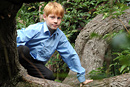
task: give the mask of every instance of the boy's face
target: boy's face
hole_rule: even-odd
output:
[[[45,20],[47,25],[49,29],[56,30],[60,25],[62,18],[63,17],[53,14],[49,14],[48,16],[44,15],[43,14],[44,20]]]

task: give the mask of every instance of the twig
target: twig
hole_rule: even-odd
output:
[[[129,30],[127,28],[123,22],[119,19],[117,17],[117,21],[118,19],[123,25],[128,33],[130,34]]]

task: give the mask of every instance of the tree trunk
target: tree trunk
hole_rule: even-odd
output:
[[[102,80],[96,80],[93,82],[83,86],[84,87],[130,87],[130,73],[126,73],[128,74],[125,74],[118,76],[113,77],[104,79]]]
[[[105,39],[103,39],[103,36],[107,34],[109,34],[113,32],[116,32],[120,30],[124,29],[124,27],[122,23],[118,20],[117,19],[113,19],[110,17],[109,17],[105,19],[101,19],[103,18],[102,14],[98,15],[93,19],[93,20],[88,23],[80,33],[77,38],[75,44],[75,49],[79,56],[81,61],[82,66],[86,69],[86,77],[88,77],[87,73],[88,74],[91,71],[103,66],[104,60],[106,60],[105,54],[109,53],[109,45]],[[128,84],[130,84],[130,74],[125,74],[123,75],[106,79],[102,80],[97,80],[89,84],[89,86],[87,85],[83,87],[129,87]],[[76,77],[73,77],[76,73],[70,71],[69,74],[69,75],[64,81],[64,83],[69,84],[75,87],[77,87],[79,86],[74,83],[77,83]],[[129,9],[125,11],[126,13],[118,17],[125,25],[126,27],[130,29],[130,25],[128,24],[130,19],[130,9]],[[99,36],[91,38],[91,34],[94,33],[95,33],[99,35]],[[108,59],[110,59],[111,57],[111,53],[108,57]],[[108,64],[109,62],[109,60],[107,62]]]
[[[0,77],[0,85],[4,85],[2,84],[7,83],[12,84],[10,83],[11,79],[12,79],[18,74],[19,70],[18,58],[17,54],[16,43],[16,35],[15,30],[16,32],[15,24],[16,26],[15,17],[18,10],[22,5],[23,4],[19,4],[17,5],[13,4],[10,2],[5,1],[1,1],[0,8],[0,32],[1,30],[0,35],[0,69],[1,67],[0,72],[1,76]]]
[[[24,68],[19,64],[18,59],[16,44],[16,29],[15,24],[16,26],[15,17],[18,11],[22,5],[23,2],[28,2],[41,1],[43,0],[1,0],[0,7],[0,53],[0,86],[3,87],[74,87],[79,86],[79,83],[78,82],[74,83],[75,79],[72,78],[71,80],[67,80],[69,83],[74,84],[77,86],[72,86],[60,83],[47,80],[43,79],[41,79],[29,76]],[[107,18],[108,19],[102,20],[102,15],[98,15],[97,17],[88,24],[86,26],[82,32],[79,35],[76,41],[76,50],[79,55],[80,56],[83,67],[87,70],[87,73],[93,69],[95,69],[98,67],[102,66],[104,55],[108,46],[106,42],[100,38],[96,39],[96,38],[91,39],[89,38],[91,33],[94,32],[98,33],[102,35],[103,35],[110,32],[119,30],[123,28],[122,24],[118,22],[115,20]],[[109,79],[112,81],[104,80],[103,79],[101,84],[103,84],[107,81],[108,81],[107,84],[115,83],[113,82],[116,81],[117,83],[114,87],[124,83],[125,84],[121,87],[129,87],[129,74],[127,74],[120,76],[115,78],[115,77]],[[130,14],[126,14],[120,17],[126,25],[128,23],[128,19],[130,19]],[[93,84],[95,84],[98,86],[100,82],[99,81],[95,81],[91,84],[88,84],[92,87],[94,87]],[[73,76],[74,74],[70,72],[70,75]],[[122,79],[121,78],[122,76],[126,78]],[[130,10],[129,8],[128,12]]]
[[[1,0],[0,7],[0,75],[0,87],[71,87],[71,86],[64,84],[56,82],[43,79],[41,79],[29,76],[24,68],[19,64],[17,51],[16,44],[16,20],[15,18],[18,11],[21,7],[24,2],[31,3],[29,2],[42,1],[44,0]],[[45,0],[43,1],[47,1],[49,0]]]

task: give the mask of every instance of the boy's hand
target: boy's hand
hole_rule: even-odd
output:
[[[87,80],[83,82],[80,84],[80,87],[82,87],[82,86],[87,84],[93,81],[94,80]]]

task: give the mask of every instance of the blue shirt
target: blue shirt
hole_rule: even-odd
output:
[[[70,69],[75,72],[77,72],[77,77],[80,82],[84,82],[85,80],[85,70],[81,65],[79,58],[76,52],[71,45],[67,39],[65,35],[59,28],[51,35],[50,34],[49,30],[46,24],[46,22],[40,22],[42,23],[38,23],[31,25],[25,29],[25,28],[20,29],[22,30],[17,30],[17,46],[22,45],[27,45],[25,46],[29,47],[31,56],[35,59],[39,61],[41,61],[45,63],[49,60],[51,56],[55,51],[56,50],[58,51],[62,58],[67,64]]]

